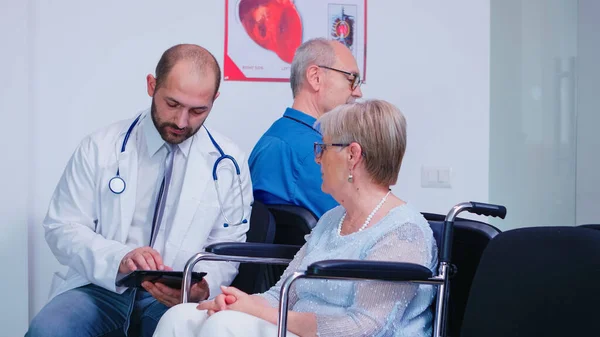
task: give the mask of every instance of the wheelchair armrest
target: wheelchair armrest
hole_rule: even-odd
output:
[[[307,267],[306,275],[311,276],[339,278],[353,278],[369,280],[402,281],[426,281],[434,275],[431,270],[424,266],[416,264],[410,263],[379,261],[353,260],[323,260],[312,264]]]
[[[219,255],[238,256],[262,258],[278,258],[293,259],[295,255],[302,246],[258,243],[238,242],[223,242],[209,245],[205,249],[205,251],[211,253]]]

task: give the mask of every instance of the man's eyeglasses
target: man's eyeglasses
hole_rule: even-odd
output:
[[[319,65],[318,67],[335,71],[342,73],[346,75],[351,76],[352,77],[347,79],[351,82],[351,88],[353,91],[362,84],[362,81],[359,74],[357,73],[353,73],[334,68],[326,66]]]
[[[324,143],[316,143],[315,141],[314,146],[314,150],[315,158],[320,158],[325,150],[330,146],[343,147],[349,146],[351,144],[347,143],[328,143],[330,144]]]

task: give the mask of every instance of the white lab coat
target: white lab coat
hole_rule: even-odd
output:
[[[119,293],[125,292],[125,288],[114,286],[121,259],[133,249],[125,245],[136,204],[137,158],[136,133],[140,128],[138,123],[128,141],[125,152],[119,153],[124,136],[133,119],[115,123],[86,137],[80,144],[69,161],[52,197],[47,215],[43,223],[46,241],[59,262],[69,267],[66,276],[55,274],[50,298],[68,290],[91,283]],[[249,223],[225,228],[212,177],[212,170],[219,153],[209,139],[205,130],[201,128],[194,136],[189,155],[179,202],[175,209],[174,222],[165,226],[165,249],[162,256],[165,264],[176,270],[183,270],[188,259],[208,245],[217,242],[245,241],[250,219],[251,205],[253,200],[250,176],[246,155],[230,140],[209,128],[213,136],[225,153],[234,157],[240,166],[244,200],[244,211]],[[241,213],[241,200],[236,176],[230,161],[224,159],[219,165],[218,178],[222,201],[228,218],[237,221]],[[207,272],[206,279],[210,288],[210,299],[219,294],[221,284],[229,285],[237,274],[238,263],[205,261],[196,264],[195,271]],[[118,167],[127,185],[125,191],[118,195],[111,192],[108,187],[109,180],[114,177]]]

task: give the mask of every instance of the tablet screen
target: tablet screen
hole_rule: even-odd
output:
[[[141,285],[145,280],[153,283],[161,283],[171,288],[180,289],[182,284],[183,276],[183,271],[165,271],[143,270],[138,270],[124,275],[119,275],[117,278],[116,285],[124,287],[141,287]],[[200,282],[206,274],[205,272],[192,272],[192,284]]]

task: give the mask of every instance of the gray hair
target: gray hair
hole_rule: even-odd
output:
[[[366,170],[375,183],[388,187],[396,183],[405,151],[407,142],[405,117],[399,109],[389,102],[382,100],[364,100],[366,101],[340,105],[321,117],[314,125],[325,136],[329,137],[333,143],[350,143],[355,142],[361,145]]]
[[[305,81],[307,68],[313,65],[318,65],[330,67],[334,65],[336,58],[335,51],[330,41],[325,38],[315,38],[308,40],[298,47],[295,53],[291,67],[290,82],[292,90],[293,96],[295,98]]]

